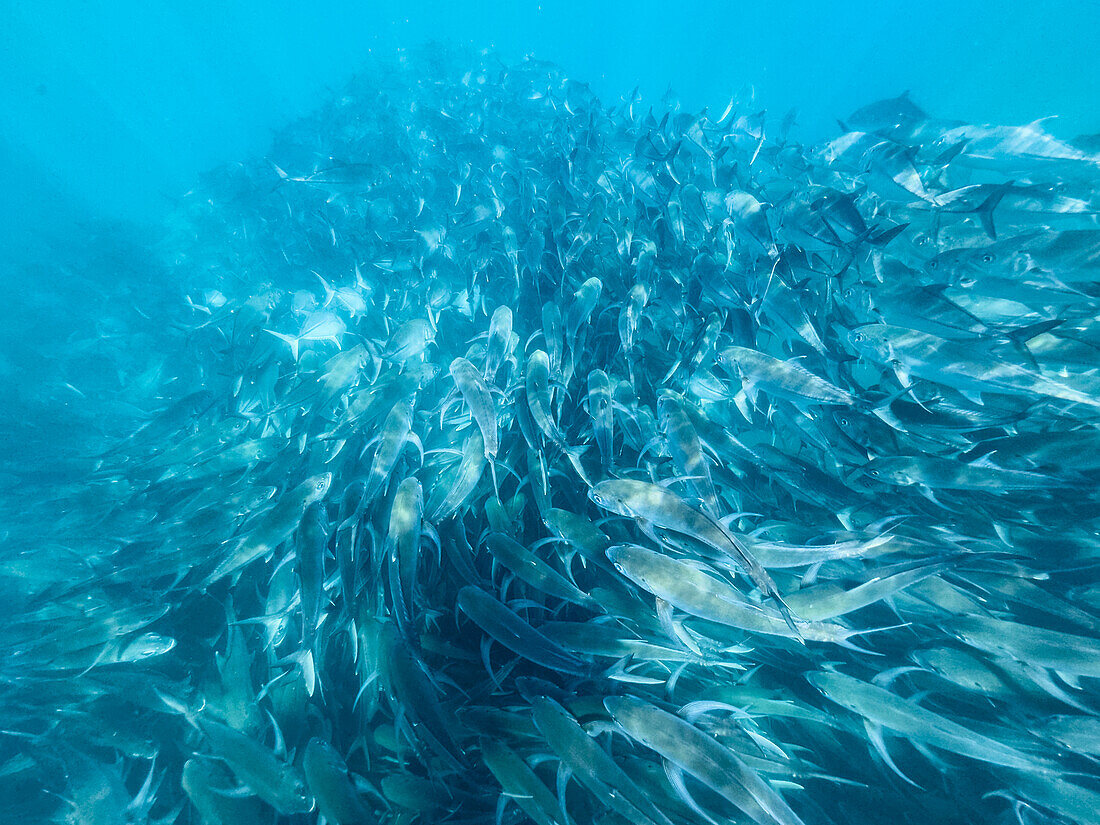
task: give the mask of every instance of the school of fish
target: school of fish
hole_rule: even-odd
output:
[[[937,120],[904,95],[858,109],[827,143],[799,144],[793,116],[771,117],[736,97],[724,111],[685,112],[671,95],[651,104],[632,95],[609,106],[550,63],[428,50],[374,62],[309,116],[278,132],[267,157],[214,170],[183,197],[159,237],[88,239],[71,265],[38,271],[29,289],[12,297],[1,372],[8,380],[0,560],[0,822],[241,825],[411,823],[578,825],[897,823],[1100,823],[1100,140],[1060,141],[1038,124],[1010,128]],[[64,308],[49,331],[32,321],[48,302]]]

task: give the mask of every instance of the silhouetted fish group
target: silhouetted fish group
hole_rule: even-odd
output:
[[[793,140],[791,116],[777,122],[736,98],[724,112],[685,113],[670,97],[653,109],[633,96],[609,108],[551,64],[427,51],[375,63],[307,118],[280,132],[267,158],[210,172],[127,268],[101,255],[28,287],[65,306],[64,329],[35,371],[41,393],[14,392],[23,434],[41,418],[71,447],[55,477],[26,449],[6,465],[0,651],[0,821],[82,823],[494,823],[583,823],[1100,823],[1100,491],[1100,157],[1035,125],[1014,128],[936,121],[904,95],[854,112],[834,141],[807,147]]]

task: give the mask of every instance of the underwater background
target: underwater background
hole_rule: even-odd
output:
[[[1100,31],[1097,3],[741,4],[213,4],[7,2],[0,12],[0,277],[6,320],[0,327],[0,823],[223,825],[841,823],[1100,824]]]
[[[0,160],[7,171],[0,206],[0,241],[9,254],[22,254],[24,233],[48,238],[90,216],[144,222],[162,215],[202,170],[267,150],[273,129],[314,109],[321,95],[345,81],[371,49],[382,54],[436,40],[496,49],[509,60],[529,54],[556,62],[611,104],[638,87],[646,100],[656,100],[671,87],[689,110],[723,108],[731,94],[753,87],[759,105],[778,117],[795,107],[801,135],[808,140],[836,134],[835,121],[865,103],[911,90],[916,100],[937,117],[1016,125],[1051,116],[1046,128],[1063,138],[1100,132],[1100,50],[1096,49],[1100,5],[1076,0],[992,3],[975,0],[936,0],[910,5],[856,0],[833,5],[802,0],[781,3],[691,2],[674,6],[653,2],[551,3],[333,2],[306,4],[291,2],[73,2],[69,0],[7,0],[0,9]]]

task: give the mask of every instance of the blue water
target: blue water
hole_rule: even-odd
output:
[[[57,825],[583,825],[737,823],[764,825],[1100,825],[1100,52],[1100,3],[707,3],[499,4],[84,3],[47,0],[0,8],[0,808],[0,821]]]
[[[273,129],[313,108],[322,92],[343,82],[371,51],[384,54],[433,40],[496,48],[509,59],[529,54],[556,62],[611,104],[637,87],[652,102],[673,88],[688,110],[723,109],[731,95],[751,86],[761,107],[779,115],[796,107],[803,136],[836,134],[835,120],[864,103],[909,89],[923,108],[941,118],[1014,125],[1056,115],[1046,128],[1061,138],[1100,132],[1100,4],[1081,0],[991,3],[978,0],[932,0],[915,4],[868,2],[604,2],[598,3],[274,2],[78,2],[74,0],[7,0],[0,5],[0,149],[4,186],[0,196],[0,242],[10,255],[27,253],[27,240],[62,236],[89,218],[123,219],[149,225],[193,184],[197,173],[220,163],[265,152]]]

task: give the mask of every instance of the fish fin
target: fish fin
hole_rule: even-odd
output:
[[[687,787],[683,770],[666,759],[662,759],[663,764],[667,778],[681,800],[692,810],[712,825],[721,825],[715,819],[710,816],[694,798]]]
[[[580,457],[586,450],[586,446],[576,446],[572,447],[565,447],[563,451],[570,463],[581,479],[588,487],[592,487],[593,484],[581,462]]]
[[[233,798],[238,799],[251,798],[256,796],[255,792],[246,786],[241,785],[235,788],[210,787],[210,791],[215,794],[227,798]]]
[[[734,403],[740,413],[748,422],[752,423],[752,415],[749,408],[748,401],[744,388],[737,392],[733,398]]]
[[[997,239],[996,229],[993,222],[993,212],[1003,198],[1009,191],[1014,182],[1010,180],[997,187],[976,209],[980,222],[987,235],[993,240]]]
[[[875,651],[860,647],[849,641],[852,636],[857,636],[903,628],[910,626],[911,622],[903,622],[895,625],[871,628],[864,630],[857,630],[849,631],[843,639],[835,640],[835,643],[844,648],[867,655],[878,656],[883,655]]]
[[[886,689],[899,677],[908,673],[922,671],[923,669],[914,665],[908,666],[901,666],[893,668],[880,672],[872,679],[872,683],[881,688]]]
[[[408,440],[418,451],[420,463],[422,466],[424,457],[424,447],[422,441],[416,433],[410,431],[408,435]]]
[[[1058,678],[1068,686],[1076,690],[1084,690],[1084,688],[1080,682],[1080,676],[1076,674],[1061,672],[1063,671],[1055,671]]]
[[[166,707],[170,711],[184,717],[189,724],[196,727],[198,714],[205,708],[205,698],[202,704],[197,708],[193,708],[186,704],[185,701],[162,691],[154,686],[152,689],[154,693]]]
[[[993,453],[987,453],[972,461],[967,462],[968,466],[976,467],[984,469],[997,470],[1004,470],[1005,468],[995,463],[991,457]]]
[[[864,720],[864,726],[869,740],[884,763],[899,777],[908,784],[919,790],[923,791],[924,789],[900,770],[888,752],[885,742],[882,725],[875,724],[868,720]]]
[[[944,166],[964,151],[971,139],[969,138],[964,138],[946,149],[932,161],[932,166]]]
[[[325,300],[323,306],[325,309],[329,306],[335,295],[335,292],[326,280],[319,273],[314,270],[310,270],[320,282],[323,288],[325,295]]]
[[[559,805],[559,810],[563,818],[563,825],[571,825],[571,821],[568,816],[566,795],[569,781],[572,776],[572,769],[563,761],[559,763],[556,775],[556,790],[558,795]]]
[[[1022,346],[1029,340],[1056,328],[1064,323],[1066,319],[1054,319],[1043,321],[1017,328],[1005,334],[1006,338],[1015,345]]]
[[[300,339],[295,336],[282,334],[265,328],[264,331],[285,342],[291,349],[293,360],[299,361],[299,343]]]
[[[294,675],[294,670],[288,670],[277,675],[260,689],[255,700],[257,704],[275,687],[288,679]]]
[[[274,741],[272,749],[276,756],[281,760],[287,760],[287,749],[285,739],[279,724],[270,710],[265,709],[264,711],[270,722],[273,730]]]
[[[492,481],[494,493],[494,497],[499,504],[500,502],[499,484],[496,470],[496,461],[494,457],[490,456],[486,456],[486,460],[490,467]]]
[[[769,590],[769,594],[774,601],[784,621],[795,635],[795,640],[804,645],[806,641],[798,628],[791,610],[776,590],[773,588]]]
[[[883,247],[899,235],[909,226],[908,222],[896,226],[885,229],[867,238],[867,242],[876,247]]]
[[[352,711],[355,711],[358,705],[360,700],[365,692],[380,676],[378,672],[373,673],[364,681],[356,695],[352,705]]]
[[[964,389],[959,388],[958,392],[965,397],[965,398],[978,406],[984,406],[984,403],[982,399],[980,390]]]
[[[633,684],[639,684],[651,686],[665,684],[665,680],[642,676],[631,672],[628,666],[632,660],[632,654],[628,654],[602,673],[601,676],[615,681]]]

